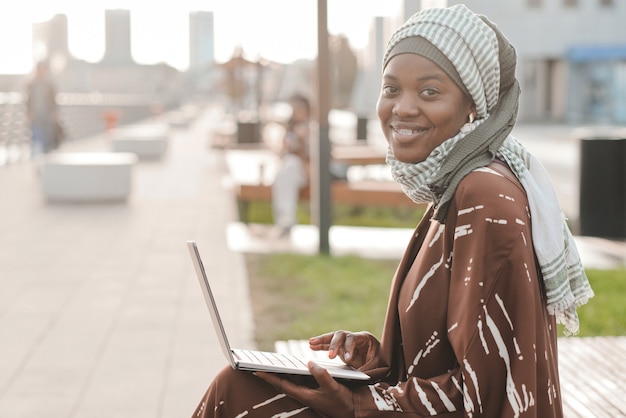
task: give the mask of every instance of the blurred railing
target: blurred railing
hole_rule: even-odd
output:
[[[72,141],[91,136],[103,132],[110,127],[132,123],[178,106],[180,102],[180,98],[131,94],[73,93],[59,93],[56,98],[59,108],[61,123],[64,129],[65,141]],[[0,165],[3,165],[28,159],[30,143],[30,131],[26,117],[25,102],[25,94],[17,92],[0,92]]]
[[[27,158],[28,152],[30,145],[30,132],[27,121],[23,94],[15,92],[0,92],[0,165],[4,165],[12,162],[16,162],[21,160]]]

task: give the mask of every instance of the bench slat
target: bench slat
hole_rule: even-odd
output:
[[[609,416],[619,416],[626,412],[626,404],[621,387],[621,383],[625,374],[626,346],[626,337],[594,337],[582,338],[571,337],[559,339],[559,363],[562,387],[563,400],[584,399],[586,404],[596,406],[600,411],[594,411],[595,415],[605,413]]]
[[[405,195],[400,185],[394,182],[382,181],[361,181],[357,182],[341,181],[335,181],[331,184],[332,190],[332,202],[360,206],[389,207],[402,208],[414,208],[426,205],[418,205]],[[248,203],[253,202],[270,202],[272,194],[271,186],[263,184],[243,184],[236,186],[236,194],[239,205],[240,220],[247,224]],[[305,187],[300,190],[299,201],[309,201],[311,192],[310,187]]]
[[[399,185],[393,182],[375,181],[362,181],[358,182],[336,181],[331,184],[333,202],[369,206],[404,207],[415,207],[417,204],[410,200],[404,193]],[[258,201],[270,201],[272,192],[270,185],[256,184],[240,184],[237,188],[237,199],[243,202]],[[306,187],[300,190],[300,199],[306,201],[310,199],[311,192],[310,187]]]

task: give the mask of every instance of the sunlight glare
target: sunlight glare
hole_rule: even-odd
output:
[[[317,2],[313,0],[231,0],[227,1],[207,0],[178,0],[172,3],[155,5],[141,0],[57,0],[23,0],[0,7],[0,74],[17,74],[30,72],[33,66],[32,37],[32,23],[50,20],[55,14],[66,14],[68,22],[68,48],[73,57],[91,62],[99,62],[105,51],[104,29],[105,9],[129,9],[131,16],[132,55],[136,62],[143,64],[167,63],[181,70],[186,70],[189,60],[189,12],[194,11],[214,11],[215,61],[223,62],[229,59],[237,45],[242,45],[248,59],[264,58],[285,63],[301,58],[314,59],[317,53]],[[348,35],[354,47],[361,48],[366,45],[372,17],[397,13],[401,0],[381,2],[377,0],[328,0],[328,26],[331,33]]]

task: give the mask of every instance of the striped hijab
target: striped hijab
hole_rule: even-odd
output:
[[[396,160],[389,148],[387,159],[393,176],[410,198],[419,203],[433,202],[435,206],[434,219],[444,224],[450,202],[462,178],[473,170],[488,165],[496,156],[506,162],[517,177],[527,193],[532,219],[533,244],[542,273],[549,312],[556,316],[557,321],[565,325],[567,333],[578,333],[579,324],[576,308],[589,300],[593,295],[574,242],[559,205],[557,197],[549,178],[540,162],[510,135],[516,121],[519,101],[519,84],[515,77],[516,57],[515,50],[495,25],[483,16],[478,16],[461,4],[449,8],[427,9],[415,14],[391,36],[383,61],[383,68],[396,54],[411,52],[423,55],[442,67],[461,88],[471,96],[476,107],[477,119],[473,122],[469,133],[460,132],[434,149],[426,160],[415,164],[404,163]],[[407,49],[407,39],[424,38],[440,52],[431,55],[428,47],[413,51]]]

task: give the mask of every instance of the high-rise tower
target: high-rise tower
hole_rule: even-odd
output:
[[[202,11],[190,12],[189,19],[189,43],[190,47],[189,56],[189,70],[192,72],[212,64],[214,61],[214,17],[213,12]]]
[[[105,53],[102,62],[108,64],[124,65],[133,63],[131,51],[131,31],[130,10],[105,10]]]

